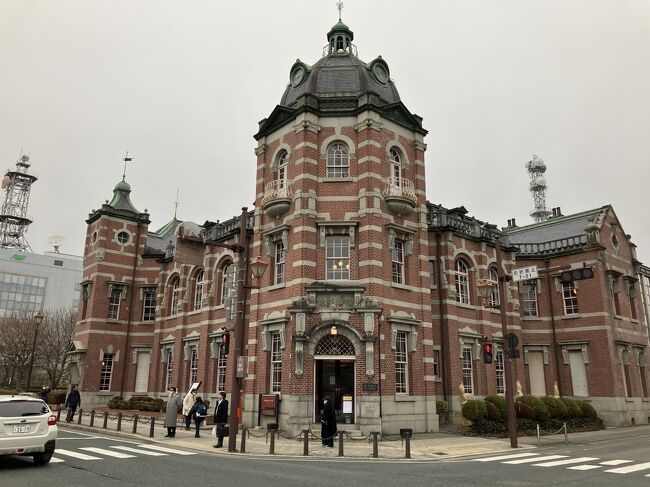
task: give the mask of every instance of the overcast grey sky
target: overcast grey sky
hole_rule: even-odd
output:
[[[254,138],[258,121],[271,113],[289,80],[289,69],[297,57],[311,65],[320,58],[329,28],[337,21],[336,0],[181,1],[145,0],[1,0],[0,15],[0,168],[13,167],[21,148],[31,155],[32,169],[40,178],[33,187],[29,212],[35,219],[26,237],[36,252],[46,250],[49,235],[64,235],[66,253],[82,254],[87,214],[112,195],[112,189],[121,178],[125,150],[135,158],[127,174],[136,208],[149,210],[154,230],[172,218],[177,187],[180,191],[179,219],[201,222],[237,216],[242,205],[253,206],[255,175]],[[547,162],[548,207],[561,206],[565,215],[612,203],[624,229],[638,246],[638,257],[650,265],[650,227],[647,223],[650,163],[650,2],[646,0],[346,0],[342,19],[354,32],[360,58],[367,62],[382,54],[407,108],[423,117],[426,130],[427,200],[450,207],[464,205],[477,218],[502,226],[513,216],[519,225],[532,222],[528,215],[533,206],[524,164],[536,153]]]

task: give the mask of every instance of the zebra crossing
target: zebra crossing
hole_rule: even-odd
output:
[[[142,444],[138,444],[131,446],[121,445],[108,445],[105,447],[80,447],[77,449],[71,449],[57,448],[55,451],[50,463],[63,463],[68,459],[73,459],[85,461],[96,461],[108,458],[115,459],[130,459],[142,457],[161,457],[173,455],[185,456],[196,455],[196,453],[156,445]]]
[[[569,470],[584,471],[589,471],[599,469],[604,473],[615,474],[625,474],[650,471],[650,462],[645,462],[637,463],[632,460],[618,459],[598,461],[602,459],[595,457],[572,457],[560,454],[546,455],[530,452],[507,454],[483,458],[474,459],[474,461],[481,462],[496,462],[511,465],[530,465],[534,467],[550,468],[551,467],[564,467]],[[650,478],[650,472],[643,476]]]

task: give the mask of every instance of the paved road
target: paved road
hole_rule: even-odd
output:
[[[366,486],[373,484],[407,486],[532,486],[551,485],[574,486],[650,486],[650,444],[650,433],[637,434],[629,430],[568,445],[553,445],[539,449],[514,451],[472,459],[408,462],[404,460],[396,462],[367,460],[298,458],[294,460],[220,455],[144,442],[125,441],[115,437],[83,434],[60,429],[54,463],[42,468],[34,467],[30,458],[0,457],[0,481],[1,485],[26,487],[52,485],[95,487],[120,486],[201,486],[205,485],[234,486],[296,486],[333,487],[337,485]]]

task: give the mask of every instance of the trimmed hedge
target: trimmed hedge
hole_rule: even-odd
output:
[[[526,419],[535,420],[535,411],[532,407],[525,403],[517,400],[515,403],[515,407],[516,417],[519,419]]]
[[[486,418],[487,414],[487,408],[485,404],[482,400],[467,400],[462,406],[462,413],[464,417],[472,421],[480,419]]]
[[[502,417],[501,412],[497,406],[496,406],[491,402],[485,401],[485,403],[487,410],[487,418],[491,420],[496,421],[500,420]]]
[[[520,402],[526,404],[531,407],[534,411],[535,417],[530,419],[536,419],[540,421],[546,421],[550,416],[548,410],[545,404],[539,397],[530,395],[524,395],[516,399]]]
[[[582,411],[576,401],[568,398],[563,397],[559,399],[566,405],[568,412],[567,417],[571,418],[582,417]]]
[[[112,409],[133,410],[156,412],[163,410],[163,400],[145,396],[135,396],[126,401],[120,396],[114,396],[108,403],[108,407]]]
[[[487,403],[491,403],[498,408],[501,418],[507,418],[507,408],[506,401],[504,396],[494,395],[487,395],[484,400]]]
[[[563,419],[568,417],[568,410],[566,404],[558,398],[545,396],[540,398],[546,405],[549,413],[550,419]]]
[[[589,402],[582,400],[576,401],[581,411],[583,418],[592,419],[597,418],[597,413],[593,406]]]
[[[565,421],[561,421],[556,419],[552,419],[539,423],[540,429],[546,432],[553,433],[561,429],[566,421],[568,433],[601,430],[605,428],[601,418],[572,418]],[[473,422],[471,429],[467,434],[473,436],[500,437],[507,437],[507,432],[506,423],[499,421],[494,421],[487,419],[480,419]],[[536,430],[537,422],[529,419],[521,418],[517,420],[517,431],[518,435],[536,435]]]

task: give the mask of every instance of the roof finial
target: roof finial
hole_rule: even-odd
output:
[[[177,211],[179,204],[179,188],[177,188],[176,200],[174,204],[174,220],[176,220],[177,215]]]
[[[339,21],[343,20],[341,18],[341,16],[342,10],[344,6],[343,2],[340,0],[336,2],[336,5],[339,12]]]
[[[123,160],[124,162],[123,178],[122,181],[125,181],[125,177],[127,164],[125,163],[130,162],[131,162],[133,158],[128,156],[128,149]]]

